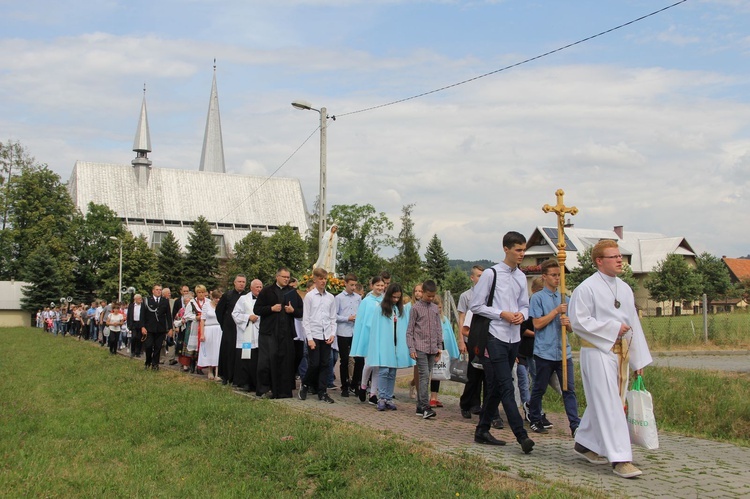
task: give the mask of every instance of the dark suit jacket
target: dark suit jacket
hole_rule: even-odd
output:
[[[136,331],[140,333],[140,329],[143,324],[144,315],[144,310],[146,310],[144,303],[141,303],[140,317],[138,321],[134,321],[133,318],[135,302],[132,302],[128,305],[126,317],[126,322],[127,326],[130,331]]]
[[[152,296],[150,296],[143,300],[143,305],[141,311],[143,321],[143,325],[146,329],[148,333],[154,333],[158,334],[167,333],[172,327],[172,319],[169,300],[164,298],[160,299],[158,305]]]

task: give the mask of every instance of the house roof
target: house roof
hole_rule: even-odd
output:
[[[731,258],[723,257],[722,259],[729,270],[733,281],[737,282],[750,279],[750,259]]]
[[[566,239],[566,268],[571,269],[578,267],[578,252],[584,252],[602,239],[609,239],[617,241],[622,254],[629,257],[629,264],[634,273],[646,273],[652,271],[655,266],[668,255],[673,253],[688,256],[696,256],[694,251],[684,237],[668,237],[662,234],[656,233],[607,230],[566,227],[565,231]],[[532,256],[557,255],[557,228],[538,226],[529,238],[528,247],[526,254]]]
[[[272,178],[202,171],[158,168],[135,167],[128,165],[77,161],[67,185],[75,204],[85,214],[89,202],[106,205],[120,216],[134,235],[145,234],[149,240],[153,232],[172,230],[184,249],[187,242],[187,236],[193,222],[203,215],[213,226],[212,233],[223,235],[229,249],[253,229],[269,235],[278,227],[288,224],[296,228],[303,237],[308,229],[308,217],[302,189],[298,179],[277,177]],[[137,174],[147,174],[147,181],[139,184]]]

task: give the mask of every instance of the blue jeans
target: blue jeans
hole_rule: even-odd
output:
[[[95,342],[98,338],[98,327],[96,323],[92,320],[90,323],[90,340]]]
[[[551,375],[556,374],[562,387],[562,361],[552,361],[535,356],[536,370],[536,378],[531,396],[530,405],[529,418],[533,423],[541,420],[541,409],[542,399],[548,385]],[[575,430],[580,424],[580,420],[578,413],[577,399],[575,394],[574,381],[574,374],[573,358],[567,359],[567,372],[568,390],[563,392],[562,396],[566,412],[569,422],[571,430]]]
[[[521,401],[523,403],[529,402],[530,398],[529,385],[529,377],[528,373],[527,366],[519,363],[517,366],[517,371],[518,385]]]
[[[329,368],[328,387],[333,387],[335,379],[335,366],[339,358],[339,353],[337,350],[331,349],[331,357],[330,361]]]
[[[380,367],[378,373],[378,398],[387,401],[392,400],[395,387],[396,374],[397,370],[396,368]]]
[[[512,369],[518,352],[519,343],[506,343],[490,335],[487,345],[487,351],[490,357],[482,357],[481,360],[484,371],[487,394],[483,403],[479,422],[476,428],[476,433],[489,431],[493,418],[498,414],[498,407],[501,402],[509,424],[517,440],[520,441],[528,437],[528,433],[524,427],[523,420],[516,405],[512,373]]]

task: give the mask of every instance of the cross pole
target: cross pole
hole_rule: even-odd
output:
[[[557,216],[558,228],[558,244],[557,242],[558,254],[557,256],[560,267],[560,288],[561,304],[565,304],[566,300],[565,273],[566,250],[565,235],[564,231],[566,214],[575,215],[579,212],[576,207],[566,207],[563,201],[564,191],[560,188],[555,192],[557,203],[554,207],[546,203],[542,208],[544,213],[554,212]],[[561,326],[562,352],[562,390],[567,391],[568,382],[567,377],[567,358],[566,354],[567,348],[567,333],[566,326]]]

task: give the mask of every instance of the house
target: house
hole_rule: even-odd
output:
[[[21,300],[23,297],[23,288],[31,285],[31,283],[16,281],[0,281],[0,327],[29,327],[31,324],[31,314],[27,311],[21,309]]]
[[[670,254],[682,255],[694,269],[697,255],[684,237],[670,237],[658,233],[636,232],[625,231],[624,226],[616,226],[610,230],[576,228],[572,223],[565,226],[566,257],[565,266],[567,272],[578,267],[578,256],[601,240],[608,239],[617,241],[625,263],[629,265],[638,284],[635,294],[636,305],[644,315],[659,315],[671,313],[671,303],[659,303],[650,299],[648,291],[645,286],[645,281],[656,265]],[[528,239],[526,255],[521,267],[531,267],[540,265],[543,261],[558,256],[558,227],[546,227],[538,226]],[[675,313],[694,313],[697,309],[697,303],[686,302],[676,306]]]
[[[744,258],[728,258],[723,255],[722,260],[726,266],[730,274],[730,277],[733,283],[738,283],[744,281],[750,280],[750,259]]]

